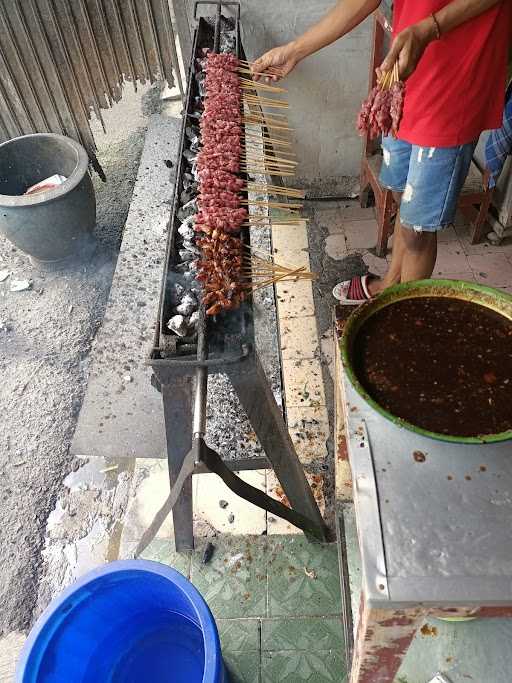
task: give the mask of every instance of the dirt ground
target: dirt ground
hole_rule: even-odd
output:
[[[104,136],[99,126],[95,126],[99,158],[108,178],[106,185],[94,177],[98,209],[96,233],[99,245],[92,260],[59,273],[41,273],[32,267],[27,257],[0,237],[0,270],[8,269],[12,274],[0,286],[0,605],[0,634],[28,630],[37,596],[46,523],[65,477],[76,465],[68,452],[85,389],[85,379],[91,343],[101,322],[132,193],[144,140],[147,116],[159,109],[159,88],[142,88],[136,95],[128,85],[122,102],[105,114],[108,134]],[[31,287],[28,291],[10,292],[11,280],[31,280]]]

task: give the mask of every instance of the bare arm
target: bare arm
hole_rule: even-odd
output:
[[[411,75],[429,43],[451,31],[467,21],[481,14],[501,2],[510,2],[510,0],[453,0],[433,15],[428,17],[398,34],[394,41],[389,53],[378,71],[388,71],[393,68],[394,64],[398,59],[400,77],[404,79]]]
[[[299,61],[332,43],[348,33],[359,24],[380,5],[380,0],[340,0],[320,21],[295,40],[283,46],[275,48],[266,53],[253,64],[253,71],[256,76],[270,67],[274,67],[279,70],[279,76],[275,76],[274,80],[287,75]]]

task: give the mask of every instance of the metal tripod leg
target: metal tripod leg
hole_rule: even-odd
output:
[[[277,476],[290,503],[293,508],[325,529],[327,539],[327,530],[301,464],[297,456],[281,411],[277,404],[256,352],[254,356],[246,362],[239,365],[225,368],[227,373],[256,434]]]
[[[169,475],[171,488],[175,482],[180,472],[185,456],[189,453],[192,443],[192,397],[193,377],[179,376],[173,379],[172,383],[161,386],[163,400],[165,421]],[[173,508],[173,516],[175,543],[176,550],[179,552],[194,548],[193,525],[192,489],[192,477],[188,477],[184,484],[180,495]]]

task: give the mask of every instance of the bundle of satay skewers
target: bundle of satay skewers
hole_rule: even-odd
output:
[[[278,282],[314,278],[305,268],[284,267],[254,252],[242,241],[239,233],[242,228],[252,226],[270,227],[271,216],[263,214],[253,215],[249,210],[252,206],[261,211],[278,210],[285,215],[276,219],[279,224],[300,224],[298,212],[302,205],[296,201],[304,197],[304,192],[290,188],[247,181],[239,174],[294,176],[296,164],[289,140],[285,136],[290,129],[285,115],[280,112],[288,107],[288,103],[267,95],[286,92],[283,88],[255,82],[243,76],[251,74],[249,62],[240,62],[234,55],[207,51],[200,63],[204,72],[204,91],[203,110],[200,122],[201,146],[196,162],[199,190],[194,228],[197,234],[196,243],[201,255],[196,263],[197,279],[202,285],[204,303],[207,315],[216,315],[224,311],[236,309],[250,293]],[[253,193],[263,193],[273,198],[266,201],[249,199]],[[274,114],[263,114],[262,108],[276,110]]]
[[[382,135],[387,136],[391,134],[396,137],[402,115],[405,86],[399,76],[398,62],[395,62],[393,69],[381,75],[376,85],[371,91],[368,97],[363,103],[357,119],[357,127],[361,135],[369,134],[370,140]]]

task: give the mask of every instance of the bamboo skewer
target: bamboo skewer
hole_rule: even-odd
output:
[[[241,200],[240,204],[247,204],[253,206],[265,206],[275,208],[283,208],[291,211],[297,209],[303,208],[303,203],[291,203],[281,202],[267,201],[253,200],[249,199],[247,200]],[[297,211],[292,211],[295,213]]]
[[[276,86],[272,86],[268,84],[254,81],[250,79],[240,78],[240,82],[241,88],[248,91],[251,90],[262,90],[267,92],[280,93],[286,94],[288,91],[284,88]]]
[[[241,158],[244,157],[248,159],[261,160],[267,160],[275,163],[278,165],[289,166],[294,167],[298,166],[298,162],[297,162],[292,159],[288,159],[279,157],[265,153],[260,153],[257,151],[246,150],[241,152]]]
[[[305,197],[305,192],[297,189],[272,185],[261,184],[249,181],[247,185],[250,190],[256,191],[261,188],[261,189],[269,192],[269,194],[285,194],[292,197],[303,198]]]

